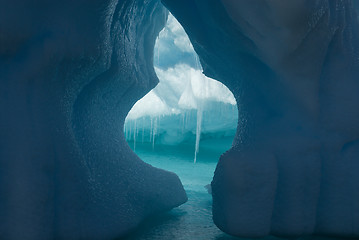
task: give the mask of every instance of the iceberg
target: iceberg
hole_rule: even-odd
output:
[[[201,134],[207,137],[216,136],[226,136],[235,134],[238,113],[237,112],[236,101],[233,95],[225,85],[204,75],[199,59],[193,48],[191,43],[182,27],[172,14],[169,14],[167,23],[160,33],[155,45],[154,53],[154,65],[156,73],[159,79],[158,85],[136,103],[127,115],[124,128],[126,138],[129,142],[133,142],[133,149],[136,150],[136,141],[145,142],[152,142],[154,147],[156,142],[160,144],[169,145],[177,145],[191,140],[195,134],[194,144],[195,148],[194,157],[194,162],[196,162],[196,158],[199,148]]]

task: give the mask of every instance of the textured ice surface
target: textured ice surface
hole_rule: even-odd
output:
[[[157,35],[164,25],[167,12],[158,1],[118,1],[114,0],[76,1],[65,0],[60,2],[43,0],[33,2],[25,0],[10,1],[2,0],[0,4],[0,210],[0,239],[112,239],[122,236],[134,228],[147,216],[168,210],[185,202],[187,198],[179,178],[173,173],[155,168],[141,161],[128,146],[122,131],[125,118],[133,104],[157,84],[158,80],[153,68],[153,49]]]
[[[222,82],[232,91],[239,105],[239,116],[237,132],[232,149],[222,155],[216,169],[212,183],[213,203],[213,215],[216,225],[226,232],[239,236],[257,237],[273,234],[285,236],[294,236],[312,234],[321,234],[359,237],[359,174],[358,162],[359,116],[359,32],[358,19],[353,7],[353,1],[332,0],[314,1],[297,0],[289,1],[266,1],[258,0],[248,1],[226,0],[218,1],[162,0],[186,30],[201,61],[205,74]]]

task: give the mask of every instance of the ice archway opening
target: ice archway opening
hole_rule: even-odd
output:
[[[133,106],[126,118],[124,126],[124,133],[127,141],[132,149],[146,162],[158,167],[173,171],[179,175],[185,186],[191,184],[189,179],[182,179],[189,177],[188,169],[176,165],[171,165],[171,161],[180,164],[181,159],[190,164],[201,162],[205,164],[204,169],[208,170],[207,177],[202,183],[209,184],[216,164],[221,154],[230,148],[236,132],[238,117],[236,101],[232,93],[225,85],[220,82],[205,76],[199,59],[185,31],[175,17],[169,13],[166,25],[159,34],[154,49],[153,62],[156,74],[159,79],[159,84]],[[211,163],[210,170],[205,163]],[[159,161],[159,155],[163,156],[163,160]],[[179,168],[188,173],[182,174]],[[157,159],[156,162],[150,159]]]

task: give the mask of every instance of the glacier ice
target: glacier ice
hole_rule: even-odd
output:
[[[325,0],[321,1],[263,1],[259,0],[247,1],[225,0],[219,1],[161,0],[164,4],[180,22],[188,34],[194,47],[200,58],[205,74],[224,83],[233,93],[238,104],[239,112],[237,133],[232,148],[221,156],[212,181],[213,219],[217,226],[224,231],[237,236],[260,237],[272,234],[283,236],[297,236],[315,234],[359,237],[359,188],[358,169],[359,105],[359,35],[358,18],[353,6],[358,6],[356,1]]]
[[[33,2],[25,0],[10,1],[4,0],[0,5],[0,157],[0,239],[114,239],[123,236],[136,227],[148,216],[169,210],[185,202],[187,197],[179,178],[173,173],[155,168],[145,163],[129,148],[122,131],[125,118],[134,103],[155,86],[158,81],[152,63],[155,38],[166,22],[167,10],[157,1],[119,1],[115,0],[75,1],[39,1]]]

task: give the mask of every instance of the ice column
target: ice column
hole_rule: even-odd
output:
[[[196,135],[195,152],[194,163],[196,163],[197,159],[197,155],[199,151],[199,145],[201,134],[202,123],[203,109],[203,100],[199,101],[197,111],[197,118]]]

